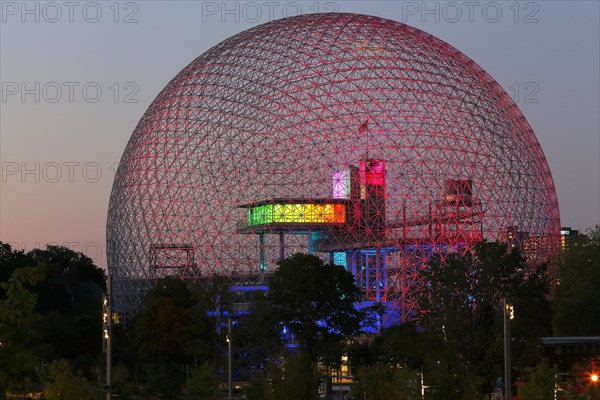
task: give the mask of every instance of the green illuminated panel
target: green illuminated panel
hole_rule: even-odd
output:
[[[271,223],[273,222],[273,218],[272,205],[263,205],[255,207],[248,209],[248,225],[252,226]]]

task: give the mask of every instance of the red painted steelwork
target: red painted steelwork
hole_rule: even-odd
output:
[[[374,266],[375,276],[360,276],[368,296],[373,296],[373,285],[383,285],[385,291],[375,295],[389,302],[403,318],[416,312],[409,294],[421,286],[419,270],[432,252],[452,251],[475,241],[500,239],[524,245],[530,237],[536,241],[528,247],[544,253],[557,240],[560,226],[556,193],[546,159],[530,125],[505,91],[478,65],[456,49],[432,35],[400,23],[376,17],[348,14],[310,14],[274,21],[240,33],[211,48],[179,72],[150,105],[134,131],[123,154],[113,185],[107,223],[107,249],[109,270],[113,277],[115,307],[125,311],[137,308],[143,292],[157,276],[177,274],[191,280],[222,273],[239,284],[257,281],[263,265],[267,273],[273,270],[277,259],[299,251],[313,251],[325,258],[342,245],[322,237],[281,232],[257,235],[237,233],[238,223],[245,220],[247,210],[238,206],[275,198],[332,198],[332,175],[338,171],[350,171],[345,176],[356,176],[363,160],[380,160],[385,176],[376,166],[363,182],[378,196],[349,199],[368,202],[364,209],[377,213],[375,220],[357,218],[344,239],[347,245],[375,251],[361,255],[363,262]],[[339,189],[335,197],[346,195]]]

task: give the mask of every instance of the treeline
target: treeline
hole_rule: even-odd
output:
[[[102,350],[101,331],[101,312],[102,298],[106,288],[105,272],[84,255],[61,246],[48,246],[46,250],[36,249],[26,253],[12,249],[10,245],[0,242],[0,397],[8,390],[26,390],[39,391],[48,380],[50,371],[59,373],[58,362],[63,359],[62,368],[66,362],[83,377],[91,381],[97,380],[98,374],[99,356]]]
[[[232,369],[233,395],[242,399],[318,399],[318,390],[331,392],[331,381],[346,363],[353,378],[350,399],[422,399],[423,389],[426,399],[482,399],[498,390],[503,373],[503,300],[514,306],[515,318],[512,323],[514,381],[526,380],[513,390],[524,400],[554,398],[556,370],[546,361],[540,337],[556,335],[600,335],[600,231],[597,227],[571,244],[548,265],[559,267],[559,276],[549,273],[547,265],[528,266],[518,251],[507,252],[505,244],[481,243],[470,253],[454,253],[432,257],[423,273],[428,287],[416,294],[420,310],[418,324],[406,323],[375,333],[373,328],[379,326],[383,310],[378,306],[357,310],[353,305],[362,298],[350,272],[310,255],[297,254],[282,261],[268,279],[269,291],[231,292],[225,276],[191,282],[173,278],[161,279],[145,296],[138,316],[114,327],[113,379],[120,398],[159,399],[218,399],[226,397],[229,361]],[[103,382],[101,346],[101,298],[104,274],[82,255],[53,247],[24,254],[3,244],[0,265],[2,284],[0,315],[0,377],[6,390],[41,380],[50,388],[58,391],[61,382],[69,382],[68,387],[85,386],[82,378],[93,384],[84,391],[64,399],[92,395],[89,389]],[[594,385],[578,386],[573,382],[571,389],[561,387],[563,398],[600,398]],[[98,289],[98,295],[90,296],[92,284]],[[89,295],[77,294],[81,288]]]

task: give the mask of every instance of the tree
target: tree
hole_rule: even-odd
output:
[[[37,264],[33,258],[29,254],[25,254],[24,251],[19,251],[15,250],[7,243],[0,242],[0,283],[8,281],[11,277],[13,272],[18,268],[25,267],[29,267]],[[0,288],[0,298],[2,295],[2,291]]]
[[[287,387],[295,382],[291,377],[298,378],[296,382],[304,382],[290,393],[309,399],[316,395],[317,362],[329,367],[339,365],[347,340],[360,333],[365,324],[372,327],[375,321],[374,314],[381,310],[377,307],[358,310],[354,304],[360,300],[360,289],[355,285],[353,275],[340,266],[325,263],[316,256],[297,253],[283,260],[278,261],[278,267],[269,279],[269,290],[266,296],[274,320],[280,328],[284,328],[292,333],[299,354],[295,358],[284,356],[285,375],[286,379],[281,379],[281,386],[273,385],[273,392],[277,394],[278,387],[285,387],[281,393],[291,389]]]
[[[435,351],[431,347],[431,343],[427,343],[426,333],[419,331],[414,323],[406,322],[401,324],[387,327],[378,335],[372,338],[364,337],[352,345],[350,349],[350,363],[356,374],[357,381],[352,390],[355,398],[363,398],[366,394],[369,399],[386,398],[413,398],[419,386],[419,372],[423,366],[423,361],[427,353]]]
[[[355,285],[353,275],[342,267],[332,264],[326,265],[319,257],[298,253],[276,263],[278,267],[269,280],[269,290],[267,297],[276,320],[293,332],[301,350],[306,353],[313,365],[321,355],[345,340],[360,332],[361,325],[367,317],[367,312],[356,309],[354,305],[360,298],[360,289]]]
[[[276,359],[281,348],[282,342],[281,329],[278,329],[279,322],[274,315],[271,307],[266,297],[266,293],[261,291],[255,291],[249,298],[250,305],[248,314],[242,315],[238,321],[237,328],[234,333],[235,337],[235,346],[246,354],[249,365],[253,370],[261,369],[261,367],[267,363],[269,359]]]
[[[61,246],[47,246],[45,250],[35,249],[27,253],[28,257],[45,265],[46,278],[32,288],[38,296],[38,302],[35,310],[41,315],[34,325],[39,334],[33,349],[41,363],[64,358],[91,378],[96,375],[93,371],[98,356],[102,350],[102,315],[101,311],[102,297],[105,291],[105,273],[103,269],[96,266],[90,258],[83,254]]]
[[[186,361],[186,346],[189,333],[189,327],[190,321],[185,308],[171,298],[165,297],[149,299],[140,313],[135,326],[135,339],[137,343],[139,360],[156,364]]]
[[[530,382],[526,383],[519,387],[518,392],[519,398],[522,400],[545,400],[553,398],[556,379],[554,370],[547,362],[543,362],[537,366],[530,377]]]
[[[24,368],[40,362],[44,363],[63,358],[67,359],[92,376],[92,369],[101,350],[101,304],[104,285],[104,270],[94,265],[89,257],[60,246],[47,246],[46,250],[35,249],[27,253],[13,250],[9,244],[0,243],[0,292],[0,297],[7,308],[7,287],[17,288],[20,281],[20,290],[34,301],[20,306],[25,314],[28,304],[34,304],[31,314],[36,317],[27,322],[28,318],[19,318],[20,323],[29,323],[33,337],[25,329],[17,340],[28,343],[24,347],[29,355],[27,362],[10,362],[20,368]],[[30,272],[29,268],[33,265],[37,265],[39,279],[22,281]],[[6,350],[0,357],[8,357]],[[11,346],[11,351],[17,350],[17,346]],[[7,330],[6,326],[0,327],[0,331]],[[25,377],[19,377],[20,381],[26,382]]]
[[[147,395],[163,395],[172,397],[177,395],[179,386],[183,384],[185,376],[183,372],[186,365],[202,365],[206,362],[214,373],[221,365],[221,349],[225,343],[225,333],[223,329],[224,314],[229,308],[229,286],[224,278],[218,276],[206,280],[190,283],[175,277],[158,280],[154,288],[147,292],[143,301],[143,306],[134,323],[133,342],[134,356],[130,363],[139,370],[142,365]],[[137,366],[135,361],[142,361]]]
[[[313,370],[314,366],[306,353],[301,352],[298,356],[293,357],[289,356],[284,358],[281,365],[269,364],[269,372],[271,379],[270,385],[268,385],[264,398],[268,400],[316,400],[318,397],[317,391],[319,384],[319,380]]]
[[[48,380],[44,389],[44,395],[47,400],[80,400],[91,399],[93,395],[85,378],[72,372],[69,364],[67,360],[62,359],[58,361],[54,361],[49,365]]]
[[[540,345],[536,335],[548,331],[549,316],[532,318],[531,313],[549,311],[547,300],[549,285],[544,266],[526,266],[522,257],[517,250],[508,251],[506,245],[501,243],[480,243],[475,246],[473,253],[460,254],[456,253],[446,254],[443,260],[439,256],[433,258],[424,276],[429,288],[418,295],[420,306],[423,311],[421,323],[429,335],[433,348],[437,348],[436,359],[429,359],[425,364],[432,371],[429,375],[441,381],[433,384],[446,386],[447,398],[459,398],[468,392],[489,391],[491,383],[502,374],[502,298],[515,305],[517,317],[513,334],[516,343],[524,349],[534,348],[538,358]],[[434,362],[443,367],[438,375]],[[513,365],[520,361],[515,359]]]
[[[248,400],[263,400],[268,399],[269,386],[269,382],[266,377],[263,371],[259,371],[252,379],[251,378],[243,388],[244,398]]]
[[[106,278],[104,270],[95,265],[91,259],[82,253],[74,251],[65,247],[48,245],[45,250],[35,249],[26,254],[34,260],[44,263],[46,267],[47,278],[34,288],[40,299],[37,309],[41,314],[52,311],[57,311],[62,314],[80,314],[92,311],[98,315],[102,296],[106,289]]]
[[[34,249],[28,253],[34,260],[43,262],[50,266],[54,266],[59,273],[64,273],[68,274],[69,282],[72,285],[81,281],[90,281],[95,283],[104,290],[106,289],[106,276],[104,270],[96,266],[91,258],[80,252],[76,252],[64,246],[59,246],[47,245],[45,250],[39,249]]]
[[[207,400],[214,399],[217,393],[218,385],[218,381],[211,368],[208,363],[204,363],[203,365],[193,370],[188,385],[189,394],[200,400]]]
[[[386,400],[390,399],[405,400],[420,398],[420,386],[419,381],[420,377],[417,372],[405,366],[394,366],[383,364],[377,364],[373,365],[359,367],[356,376],[357,383],[353,384],[352,391],[354,398],[361,399],[365,397],[371,400]]]
[[[195,282],[190,288],[194,305],[190,311],[191,324],[190,329],[192,334],[188,343],[188,355],[192,356],[196,364],[208,361],[213,371],[221,367],[222,351],[225,344],[225,325],[227,318],[226,314],[232,311],[232,300],[229,288],[229,281],[225,276],[215,275],[210,278]]]
[[[181,371],[180,366],[193,360],[188,353],[187,344],[191,337],[191,324],[190,311],[194,306],[192,294],[187,283],[179,278],[166,278],[157,281],[155,287],[148,291],[143,300],[143,306],[134,323],[133,335],[134,359],[130,361],[142,375],[142,379],[145,383],[144,391],[146,396],[165,396],[169,398],[178,396],[180,385],[184,383],[185,376]]]
[[[600,285],[600,226],[596,226],[585,235],[580,236],[575,242],[568,245],[561,254],[558,260],[559,266],[559,281],[553,303],[554,313],[552,323],[555,335],[562,336],[600,336],[600,293],[598,289]]]
[[[9,280],[0,284],[5,293],[4,297],[0,303],[0,394],[4,394],[7,389],[13,387],[24,387],[29,380],[35,375],[35,369],[36,359],[30,348],[32,342],[36,335],[33,324],[37,316],[34,311],[38,297],[30,290],[31,286],[41,281],[44,277],[44,268],[42,264],[36,266],[16,269]]]
[[[386,364],[391,366],[400,365],[405,365],[413,369],[421,369],[425,355],[433,350],[430,343],[427,342],[427,333],[418,331],[416,325],[410,322],[406,322],[399,325],[390,326],[382,331],[380,335],[376,336],[371,342],[368,350],[374,363],[381,364]]]

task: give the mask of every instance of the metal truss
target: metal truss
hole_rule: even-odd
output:
[[[556,243],[560,226],[557,199],[549,167],[536,137],[520,110],[498,83],[471,59],[436,37],[406,25],[381,18],[350,14],[310,14],[274,21],[237,34],[207,51],[179,72],[150,105],[133,132],[122,157],[112,189],[107,224],[108,268],[113,277],[114,308],[131,313],[139,306],[141,295],[157,277],[174,274],[190,280],[222,273],[237,285],[259,284],[278,259],[299,252],[312,252],[329,260],[341,251],[330,242],[332,237],[344,238],[343,258],[365,291],[365,301],[385,301],[400,319],[410,318],[417,311],[410,294],[424,285],[419,274],[432,252],[460,251],[478,240],[501,240],[533,250],[538,260]],[[324,211],[316,211],[302,230],[270,225],[249,229],[248,205],[271,199],[305,199],[294,206],[296,218],[304,218],[308,200],[340,197],[340,170],[355,177],[361,164],[372,159],[385,163],[385,187],[373,201],[345,199],[348,210],[365,201],[362,216],[341,230],[339,223],[314,225]],[[360,179],[355,182],[359,191],[369,186]]]

